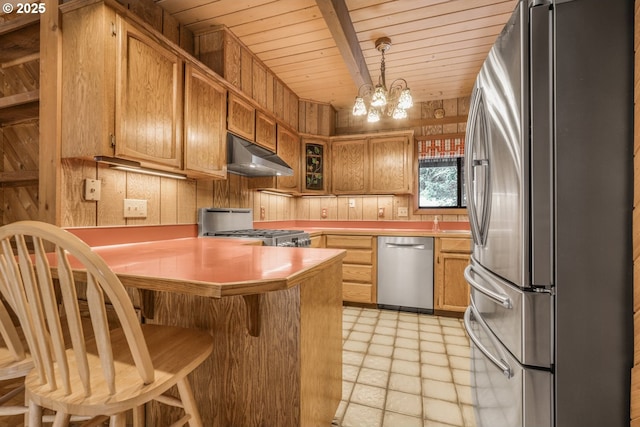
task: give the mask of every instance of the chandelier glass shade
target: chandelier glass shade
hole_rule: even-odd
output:
[[[381,57],[380,76],[378,82],[375,86],[369,84],[365,84],[360,87],[353,108],[353,116],[362,116],[367,115],[367,122],[376,122],[380,120],[383,115],[389,116],[395,119],[403,119],[407,117],[407,109],[413,107],[413,101],[412,96],[405,79],[395,79],[387,89],[385,71],[385,52],[391,48],[391,39],[384,37],[376,40],[376,49],[381,52],[382,58]]]

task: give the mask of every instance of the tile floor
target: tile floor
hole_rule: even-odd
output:
[[[471,401],[469,368],[470,364],[469,342],[460,319],[420,314],[362,308],[346,306],[343,310],[343,395],[333,425],[343,427],[473,427],[475,423]]]

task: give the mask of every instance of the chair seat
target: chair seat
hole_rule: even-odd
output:
[[[9,349],[5,347],[0,347],[0,381],[18,378],[26,376],[33,368],[33,362],[30,356],[26,353],[24,359],[16,361]]]
[[[132,358],[122,329],[110,330],[113,355],[115,364],[116,394],[111,395],[107,384],[101,376],[92,376],[90,397],[86,396],[76,368],[70,366],[72,393],[66,396],[61,381],[57,379],[58,389],[51,392],[49,385],[42,385],[35,370],[28,374],[25,380],[26,392],[31,400],[42,407],[71,414],[84,416],[113,415],[143,404],[165,392],[180,379],[186,376],[209,356],[213,348],[213,337],[205,331],[170,326],[143,324],[142,329],[152,360],[155,371],[153,383],[145,385],[142,381]],[[87,341],[87,350],[90,372],[102,369],[95,343],[95,340]],[[66,350],[71,365],[76,362],[71,350]],[[58,368],[56,364],[56,378],[60,378]]]

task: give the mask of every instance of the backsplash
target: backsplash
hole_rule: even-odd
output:
[[[406,221],[432,221],[436,215],[417,215],[413,213],[413,197],[409,195],[394,196],[390,195],[381,195],[317,196],[291,197],[274,193],[253,191],[253,206],[254,221],[312,220],[365,221],[387,221],[391,220]],[[438,214],[439,220],[451,222],[469,221],[467,215],[449,214]],[[398,216],[398,208],[407,207],[407,216]]]

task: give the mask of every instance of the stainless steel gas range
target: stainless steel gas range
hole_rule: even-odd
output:
[[[265,246],[293,247],[310,247],[310,237],[308,233],[298,230],[253,229],[253,214],[251,209],[245,208],[200,208],[198,211],[198,237],[207,237],[250,238],[262,240]]]

